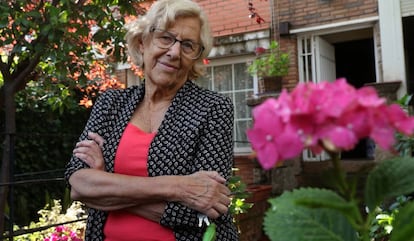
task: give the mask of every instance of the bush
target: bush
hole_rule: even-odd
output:
[[[86,221],[85,223],[86,213],[83,204],[76,201],[71,203],[70,207],[63,214],[62,210],[62,206],[59,200],[53,200],[53,205],[46,204],[46,206],[38,212],[40,216],[37,222],[31,222],[30,225],[20,228],[16,224],[15,231],[22,231],[39,230],[14,237],[14,241],[42,240],[47,241],[79,241],[83,240]]]
[[[14,177],[12,181],[19,184],[13,185],[11,190],[14,198],[13,204],[14,208],[13,223],[19,225],[28,225],[29,221],[37,219],[37,210],[41,209],[45,203],[49,203],[54,199],[61,199],[64,211],[69,204],[65,195],[65,184],[63,180],[63,174],[65,166],[71,155],[74,146],[84,126],[89,115],[90,110],[76,105],[66,109],[62,112],[58,109],[54,110],[45,102],[37,101],[36,104],[32,103],[25,103],[17,102],[16,123],[17,128],[15,138],[15,154],[13,170]],[[0,122],[0,128],[4,129],[4,122]],[[4,119],[4,113],[0,112],[0,118]],[[3,134],[0,138],[3,144]],[[0,148],[1,153],[3,145]]]

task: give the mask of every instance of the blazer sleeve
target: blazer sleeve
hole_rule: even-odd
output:
[[[233,111],[233,104],[228,97],[218,98],[215,104],[211,105],[207,117],[207,121],[205,122],[199,137],[197,149],[195,153],[193,172],[204,170],[217,171],[221,175],[228,180],[232,173],[233,161],[233,124],[234,120]],[[194,227],[198,229],[198,220],[197,216],[198,212],[179,203],[173,202],[168,202],[160,223],[165,226],[175,229]],[[223,222],[231,222],[231,217],[228,215],[224,215],[214,221],[218,223]]]
[[[203,133],[200,137],[200,142],[199,149],[196,153],[195,166],[200,168],[197,170],[211,170],[219,172],[220,175],[227,179],[231,176],[233,164],[233,125],[234,121],[233,108],[233,104],[229,98],[224,98],[213,106],[211,111]]]
[[[93,106],[91,113],[87,122],[78,140],[79,141],[87,139],[87,134],[89,131],[97,133],[101,135],[100,130],[102,130],[105,122],[105,116],[107,115],[108,109],[109,96],[106,94],[111,91],[107,91],[102,94],[98,98],[96,102]],[[78,170],[85,168],[90,168],[87,164],[78,158],[72,155],[69,161],[66,165],[65,174],[64,174],[67,185],[70,185],[68,181],[71,175]]]

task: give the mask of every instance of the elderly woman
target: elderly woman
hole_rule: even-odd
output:
[[[217,241],[238,240],[238,234],[228,210],[231,199],[226,183],[232,172],[233,148],[232,134],[233,122],[233,107],[230,99],[214,92],[200,88],[192,81],[201,75],[203,69],[202,58],[207,55],[211,47],[211,36],[206,16],[197,4],[188,0],[161,0],[154,3],[145,16],[128,25],[126,38],[130,55],[137,65],[143,68],[145,76],[144,84],[121,90],[108,90],[100,96],[94,106],[90,117],[73,152],[73,156],[67,165],[65,175],[71,190],[71,197],[86,204],[89,208],[85,240],[127,241],[148,240],[182,240],[190,241],[201,240],[207,225],[199,222],[201,217],[206,217],[217,225]]]

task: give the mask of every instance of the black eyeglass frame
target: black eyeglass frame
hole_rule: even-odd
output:
[[[199,58],[205,49],[204,46],[199,43],[191,41],[192,40],[180,40],[175,37],[174,34],[162,29],[158,29],[154,27],[152,27],[149,32],[152,34],[153,33],[156,31],[159,31],[164,33],[170,35],[171,39],[174,40],[171,44],[171,45],[167,47],[164,46],[160,46],[155,43],[154,42],[154,38],[152,38],[153,43],[158,47],[163,49],[167,49],[172,47],[176,42],[179,42],[181,46],[182,47],[180,47],[184,54],[184,55],[188,56],[191,59],[195,60]],[[189,42],[194,45],[199,45],[200,47],[199,53],[194,57],[190,57],[182,50],[183,43],[187,43],[185,42]]]

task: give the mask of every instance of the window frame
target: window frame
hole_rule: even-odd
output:
[[[250,111],[250,118],[236,118],[236,107],[237,103],[234,102],[236,101],[235,94],[241,92],[249,91],[251,89],[244,89],[235,91],[233,88],[236,80],[234,75],[235,71],[234,66],[236,64],[244,63],[247,65],[256,57],[253,55],[239,55],[241,56],[236,56],[219,58],[209,59],[209,63],[205,67],[213,67],[212,73],[214,73],[214,67],[222,66],[227,65],[231,65],[232,71],[232,91],[220,91],[216,90],[213,81],[212,86],[213,91],[216,91],[220,93],[227,94],[231,94],[234,106],[234,122],[233,141],[236,143],[237,142],[236,137],[236,125],[238,120],[245,121],[252,120],[252,115]],[[249,142],[247,147],[237,147],[236,144],[234,146],[234,153],[237,154],[251,153],[252,149]],[[258,93],[258,80],[257,76],[253,76],[253,83],[252,90],[254,96]]]

